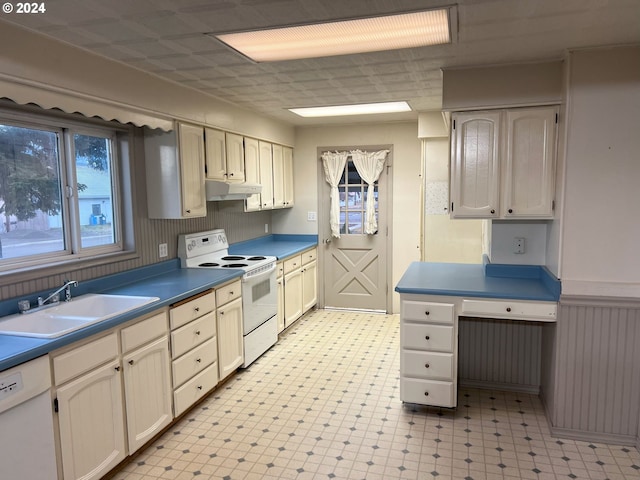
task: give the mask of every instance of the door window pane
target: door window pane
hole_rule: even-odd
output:
[[[340,196],[341,216],[340,221],[341,233],[350,234],[364,234],[364,223],[366,204],[366,198],[368,185],[359,175],[352,161],[348,160],[345,167],[345,171],[342,176],[339,188],[341,193]],[[378,188],[377,183],[374,186],[375,210],[376,220],[378,217]]]
[[[112,171],[110,145],[110,139],[91,135],[74,134],[75,162],[78,195],[77,196],[81,242],[82,248],[113,244],[115,240]]]
[[[41,254],[48,254],[65,251],[63,226],[60,172],[59,137],[57,132],[24,127],[0,124],[0,258],[9,259]]]

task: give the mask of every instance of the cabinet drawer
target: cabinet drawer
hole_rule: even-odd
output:
[[[241,295],[241,281],[239,280],[228,285],[224,286],[220,288],[215,291],[216,298],[216,302],[217,308],[227,303],[240,297]]]
[[[174,388],[178,387],[195,375],[203,370],[217,360],[217,338],[213,337],[197,347],[172,362],[172,368],[173,384]]]
[[[212,290],[203,295],[187,301],[176,306],[170,310],[170,328],[175,329],[182,326],[195,319],[207,313],[212,312],[216,308],[214,291]]]
[[[164,335],[167,333],[167,312],[164,311],[149,318],[140,321],[135,324],[121,330],[122,352],[126,353],[140,346]]]
[[[452,353],[419,352],[420,351],[403,351],[401,354],[401,377],[414,377],[428,379],[437,379],[453,381],[454,369],[454,357]]]
[[[411,379],[401,378],[400,385],[400,399],[405,402],[436,406],[451,407],[455,407],[456,403],[454,383],[441,381]]]
[[[427,351],[453,352],[454,348],[454,327],[438,325],[424,324],[403,324],[401,328],[402,346],[406,349],[413,349]]]
[[[403,320],[416,321],[434,323],[448,324],[452,325],[454,322],[454,304],[423,302],[406,300],[402,302],[402,313],[401,315]]]
[[[216,317],[215,312],[211,312],[176,330],[171,333],[171,346],[172,358],[175,359],[182,355],[196,346],[201,344],[205,341],[215,336],[216,330]]]
[[[81,374],[89,371],[117,357],[119,355],[117,334],[114,332],[106,336],[81,346],[77,347],[70,351],[54,358],[53,363],[55,384],[59,385]]]
[[[315,247],[314,249],[304,252],[301,254],[302,260],[302,265],[305,265],[317,259],[317,250]]]
[[[290,258],[289,258],[284,261],[284,274],[287,274],[301,267],[302,261],[301,255],[296,255]]]
[[[183,413],[197,401],[205,395],[217,385],[218,381],[218,369],[217,362],[215,362],[178,389],[174,391],[174,413],[176,417]]]
[[[557,313],[557,304],[554,302],[533,302],[501,300],[468,300],[466,299],[462,301],[461,315],[494,318],[500,318],[521,320],[542,321],[555,322]]]

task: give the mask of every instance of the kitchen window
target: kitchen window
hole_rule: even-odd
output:
[[[92,258],[123,251],[123,222],[121,201],[119,152],[125,143],[118,139],[124,132],[88,122],[84,124],[52,118],[8,114],[0,116],[0,270],[6,272],[34,266],[41,267],[69,261]]]

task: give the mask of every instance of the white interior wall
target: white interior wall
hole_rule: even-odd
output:
[[[509,221],[494,221],[492,222],[491,243],[491,250],[490,259],[492,263],[509,264],[538,265],[545,265],[546,261],[546,257],[547,233],[548,223],[544,221],[513,222]],[[525,253],[521,254],[514,253],[514,244],[515,238],[525,238]]]
[[[306,234],[318,234],[318,222],[307,220],[309,211],[318,211],[317,187],[318,183],[318,167],[317,148],[322,146],[355,145],[373,145],[392,144],[394,149],[392,213],[393,217],[392,232],[393,251],[391,288],[396,284],[411,262],[420,260],[420,204],[421,174],[420,142],[417,135],[417,122],[400,123],[309,127],[297,127],[294,155],[294,186],[295,208],[273,213],[273,233]],[[399,295],[393,294],[393,312],[399,312]]]
[[[640,46],[573,51],[569,58],[568,126],[566,166],[566,190],[563,209],[562,277],[564,294],[586,294],[640,297],[640,257],[638,253],[640,194],[640,69]]]

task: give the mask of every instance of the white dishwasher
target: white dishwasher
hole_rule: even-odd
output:
[[[51,398],[51,375],[49,357],[44,356],[0,373],[0,479],[23,479],[56,480],[57,476],[53,424],[53,412]]]

